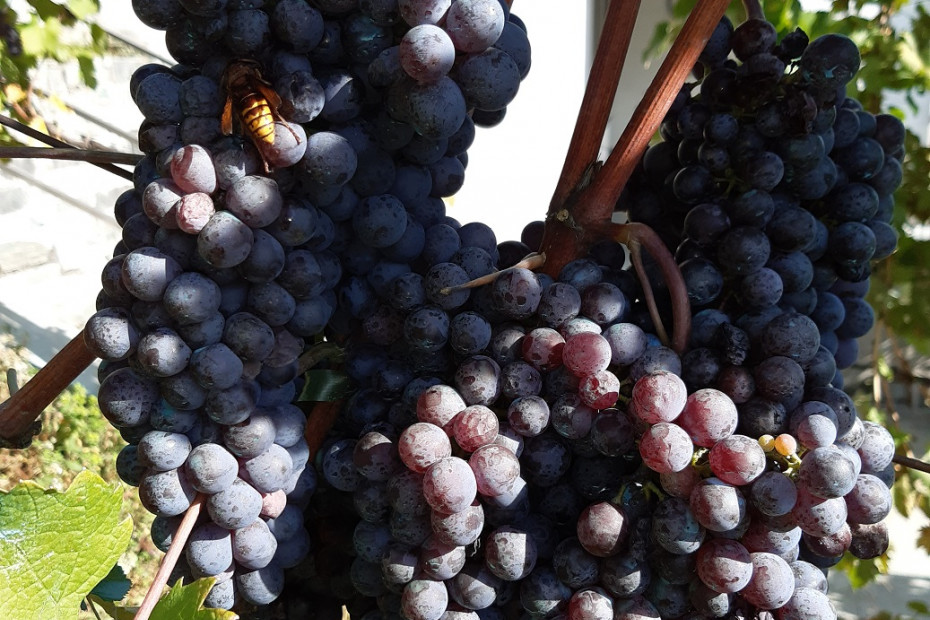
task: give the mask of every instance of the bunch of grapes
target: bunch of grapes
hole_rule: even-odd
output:
[[[294,403],[305,384],[303,354],[322,339],[328,325],[366,315],[375,298],[372,286],[386,286],[402,266],[416,261],[427,244],[427,230],[445,218],[444,198],[460,188],[476,126],[499,123],[530,66],[530,47],[521,22],[498,0],[356,2],[283,0],[271,3],[182,0],[132,3],[141,22],[166,32],[166,44],[177,66],[142,65],[128,87],[144,118],[138,139],[145,156],[134,170],[134,188],[120,196],[114,211],[123,236],[103,272],[97,312],[84,327],[85,344],[101,359],[99,401],[102,412],[128,442],[116,462],[122,480],[139,487],[140,501],[156,515],[151,537],[161,550],[168,549],[184,513],[201,493],[206,510],[187,543],[176,576],[217,578],[205,604],[229,609],[239,601],[260,606],[274,601],[284,589],[284,570],[301,564],[313,544],[302,514],[318,484],[310,447],[305,438],[306,413]],[[330,341],[346,337],[333,326]]]
[[[376,293],[381,300],[347,330],[346,370],[359,386],[322,451],[320,470],[326,491],[311,502],[313,518],[341,524],[320,550],[311,588],[319,598],[348,602],[352,615],[396,614],[412,620],[566,615],[574,620],[602,618],[836,617],[827,592],[826,571],[846,553],[872,559],[887,549],[894,442],[884,427],[860,419],[838,372],[855,360],[855,339],[869,331],[874,316],[864,298],[871,262],[892,253],[896,240],[890,222],[891,194],[900,182],[904,127],[892,116],[868,114],[844,91],[859,65],[858,51],[848,39],[829,35],[810,43],[800,30],[777,42],[772,24],[751,19],[736,30],[724,19],[702,56],[700,85],[687,85],[661,128],[664,140],[649,149],[617,208],[656,229],[679,263],[692,307],[693,328],[687,352],[680,356],[659,342],[640,287],[618,245],[606,241],[564,268],[556,280],[518,268],[506,269],[493,283],[472,288],[464,285],[538,248],[541,222],[527,227],[520,242],[498,243],[480,223],[451,228],[411,266]],[[652,281],[664,317],[670,315],[664,283]]]
[[[826,570],[847,553],[870,559],[887,549],[894,443],[885,428],[860,419],[841,381],[874,317],[865,300],[871,263],[893,252],[892,193],[900,182],[904,127],[894,117],[867,113],[844,90],[860,64],[855,44],[832,34],[810,42],[800,30],[778,39],[772,24],[752,18],[736,29],[723,19],[663,124],[660,141],[648,149],[616,208],[657,231],[679,265],[694,316],[686,352],[663,345],[646,300],[654,293],[660,316],[670,316],[670,296],[650,261],[640,282],[621,244],[603,240],[552,277],[527,270],[520,260],[541,249],[543,222],[528,224],[520,241],[498,242],[490,226],[449,218],[443,200],[461,186],[475,127],[498,124],[531,65],[524,24],[499,0],[279,0],[275,2],[163,0],[132,3],[143,23],[164,30],[176,67],[145,65],[129,86],[146,119],[139,132],[144,157],[115,209],[124,237],[103,271],[99,310],[87,323],[84,340],[101,359],[100,408],[129,443],[118,459],[119,472],[157,516],[151,533],[159,548],[168,548],[182,515],[200,492],[208,512],[189,540],[179,575],[217,577],[208,605],[269,604],[282,595],[289,614],[347,606],[352,617],[422,620],[568,616],[571,620],[748,617],[806,620],[836,617],[827,595]],[[337,367],[355,386],[316,455],[304,437],[306,414],[295,402],[304,387],[307,352],[324,339],[345,353]]]

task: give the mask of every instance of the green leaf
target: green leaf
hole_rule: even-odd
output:
[[[930,607],[925,603],[921,601],[914,600],[907,603],[907,607],[913,611],[920,614],[925,615],[930,614]]]
[[[112,601],[120,601],[125,597],[132,585],[130,581],[123,570],[119,565],[115,565],[108,575],[95,586],[90,594],[98,597],[103,600]]]
[[[75,617],[83,599],[100,580],[104,578],[128,545],[133,526],[131,518],[119,519],[122,508],[122,490],[116,485],[110,485],[97,475],[87,470],[80,472],[65,492],[43,489],[31,481],[22,482],[7,493],[0,493],[0,590],[0,617],[13,618],[71,619]]]
[[[83,20],[99,11],[99,0],[68,0],[66,3],[68,10],[78,19]]]
[[[865,560],[857,559],[849,553],[845,553],[843,559],[835,566],[846,574],[853,589],[858,589],[873,581],[878,575],[887,573],[888,569],[888,562],[887,555],[883,555],[873,559]]]
[[[337,401],[346,398],[352,392],[352,383],[348,376],[343,372],[326,369],[314,369],[305,373],[306,382],[298,401],[327,402]]]
[[[198,579],[188,586],[181,585],[180,579],[159,601],[150,616],[151,620],[236,620],[238,615],[229,611],[201,607],[214,583],[214,578]]]

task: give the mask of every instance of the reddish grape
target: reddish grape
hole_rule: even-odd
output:
[[[436,463],[452,454],[451,442],[443,429],[431,423],[419,422],[407,427],[399,436],[397,448],[401,460],[410,470],[420,473],[424,472]]]
[[[585,332],[574,334],[566,339],[562,354],[563,363],[572,373],[579,377],[591,374],[601,370],[606,370],[610,363],[612,354],[610,346],[606,339],[598,333]]]
[[[428,422],[445,429],[455,416],[466,407],[464,400],[453,387],[446,385],[437,385],[427,388],[417,399],[417,417],[422,422]]]
[[[469,463],[457,457],[446,457],[434,464],[425,472],[423,480],[423,494],[427,502],[433,510],[443,513],[457,513],[469,507],[475,498],[477,492],[476,479],[470,467]]]
[[[439,540],[450,545],[469,545],[476,541],[482,532],[484,524],[484,512],[480,502],[476,501],[463,510],[452,514],[445,514],[433,511],[430,520],[433,531]]]
[[[532,536],[526,532],[509,526],[503,526],[491,532],[486,538],[483,546],[486,566],[492,574],[505,581],[519,581],[528,575],[535,566],[537,558],[537,550]]]
[[[445,611],[448,601],[448,593],[444,582],[427,579],[415,579],[406,584],[402,592],[400,611],[404,618],[411,620],[439,620]]]
[[[589,588],[580,590],[574,593],[569,601],[567,614],[568,620],[610,620],[614,618],[613,608],[614,604],[612,598],[599,588]]]
[[[661,422],[673,422],[681,413],[688,398],[687,389],[684,382],[679,376],[667,371],[659,371],[645,376],[636,381],[632,393],[632,399],[635,415],[642,420],[650,424],[655,424]]]
[[[689,498],[689,505],[695,517],[702,526],[714,532],[724,532],[736,528],[746,515],[746,501],[739,489],[716,478],[707,478],[696,484]]]
[[[505,447],[495,444],[490,444],[477,449],[471,456],[468,462],[473,472],[472,477],[476,480],[478,491],[483,495],[492,497],[505,493],[520,474],[520,463],[516,456]]]
[[[693,454],[693,445],[687,433],[680,427],[671,423],[660,423],[652,426],[641,437],[639,450],[644,462],[649,468],[658,473],[665,473],[679,471],[690,465]]]
[[[753,605],[764,610],[768,610],[780,608],[789,601],[794,591],[794,575],[789,563],[777,555],[770,553],[751,553],[751,559],[753,570],[752,576],[748,584],[740,591],[740,595]]]
[[[802,487],[799,487],[797,500],[791,514],[803,532],[813,536],[825,536],[837,532],[847,520],[847,506],[843,498],[822,499],[812,494]]]
[[[725,482],[738,486],[745,485],[759,477],[765,470],[767,464],[765,453],[758,441],[742,435],[732,435],[717,442],[710,451],[709,456],[710,467],[714,475]]]
[[[532,330],[522,338],[522,358],[539,370],[548,371],[562,365],[562,359],[565,340],[560,333],[553,329],[545,327],[541,327]]]
[[[578,518],[576,528],[579,541],[584,548],[593,555],[600,557],[608,557],[617,553],[622,549],[626,542],[629,528],[629,522],[623,510],[619,507],[609,502],[600,502],[587,506]]]
[[[615,374],[607,370],[603,370],[583,377],[579,385],[579,395],[584,403],[590,407],[600,410],[613,406],[619,398],[620,382]]]
[[[676,423],[686,430],[696,445],[702,447],[711,447],[718,441],[730,435],[735,431],[738,420],[738,415],[736,407],[732,400],[724,393],[712,388],[705,388],[696,391],[687,397],[687,401]]]
[[[753,566],[749,552],[737,541],[720,538],[711,538],[705,542],[697,552],[697,558],[696,569],[699,577],[704,584],[718,592],[729,593],[741,591],[749,582],[753,573]]]
[[[473,452],[478,448],[493,442],[499,431],[499,423],[496,414],[490,409],[482,405],[471,405],[457,414],[452,422],[453,436],[459,446],[467,452]]]

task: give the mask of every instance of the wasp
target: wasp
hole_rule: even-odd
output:
[[[223,75],[222,84],[227,96],[221,119],[222,132],[227,135],[232,133],[234,111],[238,119],[243,133],[251,139],[264,159],[263,148],[275,144],[275,122],[279,121],[289,130],[299,143],[300,139],[283,119],[278,111],[282,99],[262,76],[259,64],[255,61],[247,59],[240,59],[228,65]]]

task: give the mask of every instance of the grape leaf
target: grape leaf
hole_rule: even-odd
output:
[[[133,526],[131,518],[119,519],[122,508],[122,490],[117,486],[108,484],[96,474],[86,470],[78,474],[65,492],[43,489],[33,482],[25,481],[0,496],[0,590],[0,617],[52,620],[75,617],[83,599],[108,573],[128,544]]]
[[[930,554],[930,526],[924,526],[919,530],[919,534],[917,538],[916,545],[921,548],[925,549]]]
[[[188,586],[181,585],[180,579],[159,601],[150,616],[151,620],[176,620],[180,618],[187,620],[238,620],[238,615],[230,611],[202,607],[204,600],[215,582],[214,578],[198,579]]]

